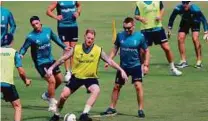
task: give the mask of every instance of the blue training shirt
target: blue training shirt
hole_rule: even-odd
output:
[[[58,27],[70,27],[77,26],[77,22],[76,19],[73,14],[77,11],[76,5],[76,1],[58,1],[56,9],[57,9],[57,13],[58,15],[62,15],[63,16],[63,20],[59,21],[58,22]]]
[[[140,60],[140,50],[141,48],[145,50],[145,49],[149,48],[148,47],[145,40],[144,35],[140,32],[135,32],[131,35],[129,35],[124,31],[123,31],[119,33],[118,32],[116,40],[114,44],[118,47],[120,48],[120,63],[121,67],[128,68],[132,68],[136,66],[141,65]]]
[[[21,67],[22,67],[22,58],[21,58],[19,53],[17,52],[16,51],[14,59],[15,65],[16,68]]]
[[[183,6],[184,5],[180,4],[176,6],[173,11],[169,19],[169,21],[168,25],[171,29],[173,26],[173,24],[175,19],[178,14],[181,16],[181,21],[184,21],[186,23],[198,23],[202,22],[203,24],[204,31],[208,31],[208,26],[207,21],[205,17],[198,6],[194,4],[191,4],[189,10],[187,11],[185,11]]]
[[[12,34],[14,34],[16,29],[16,25],[12,14],[9,10],[1,6],[0,5],[1,11],[1,43],[3,38],[7,33],[14,35]],[[10,26],[10,28],[9,32],[8,29],[9,27],[7,26]]]
[[[31,47],[31,56],[36,66],[38,66],[45,63],[52,62],[54,59],[52,55],[51,44],[51,40],[52,40],[63,49],[66,47],[61,41],[53,32],[50,28],[46,27],[43,27],[41,32],[37,33],[39,32],[34,31],[30,32],[25,41],[25,42],[21,48],[19,53],[22,55],[24,55],[29,47]]]

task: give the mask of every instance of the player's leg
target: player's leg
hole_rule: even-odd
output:
[[[54,114],[50,119],[50,121],[59,121],[60,117],[60,113],[65,103],[68,98],[72,93],[71,89],[70,88],[66,86],[66,88],[65,86],[60,95],[59,101],[58,101],[56,109],[52,111]]]
[[[69,84],[68,82],[62,91],[59,99],[59,100],[57,104],[56,110],[52,112],[56,112],[55,113],[51,118],[50,121],[58,121],[60,118],[60,113],[65,103],[69,96],[75,92],[82,84],[78,79],[72,76],[72,79],[71,77]]]
[[[66,36],[66,40],[64,41],[68,42],[68,47],[72,48],[75,47],[76,43],[78,40],[78,27],[76,26],[74,27],[68,27],[66,33],[65,32]],[[70,59],[68,59],[66,63],[67,63],[68,67],[67,65],[66,73],[64,77],[65,77],[65,82],[67,82],[71,77],[71,70],[70,70],[72,67],[73,61],[73,57],[70,57]]]
[[[144,36],[147,43],[148,47],[152,46],[153,42],[153,37],[152,39],[153,35],[152,36],[153,33],[152,32],[148,32],[142,31],[142,33]],[[145,57],[144,50],[142,49],[140,49],[140,56],[141,58],[142,70],[144,66],[143,65]],[[143,73],[143,76],[147,74],[148,73]],[[150,59],[150,58],[151,57],[147,58]],[[149,61],[150,61],[150,60],[149,59]]]
[[[142,83],[140,80],[136,80],[134,84],[137,95],[137,100],[139,109],[138,112],[138,116],[142,118],[146,117],[145,116],[144,111],[144,95]]]
[[[133,83],[136,91],[137,96],[138,110],[138,115],[140,118],[144,118],[145,117],[144,110],[144,95],[142,83],[142,70],[141,66],[137,66],[133,68],[130,70],[130,71],[132,78],[132,85]]]
[[[195,64],[195,68],[201,68],[202,66],[201,62],[202,63],[201,59],[202,61],[201,47],[201,45],[199,39],[199,32],[193,32],[192,35],[192,39],[194,44],[195,50],[197,61],[196,66]]]
[[[113,88],[113,90],[111,96],[111,100],[109,108],[106,109],[106,111],[101,113],[102,116],[113,116],[117,114],[116,107],[117,102],[119,98],[120,92],[120,91],[122,87],[125,83],[126,82],[122,79],[121,74],[118,70],[117,72],[115,82],[115,84]]]
[[[164,29],[162,27],[161,30],[155,31],[153,35],[154,39],[154,43],[157,45],[158,44],[160,44],[161,47],[165,53],[167,60],[169,63],[170,67],[170,71],[172,75],[178,76],[182,74],[182,72],[181,72],[176,68],[175,67],[174,63],[174,59],[172,51],[171,52],[170,48],[166,34]]]
[[[200,27],[200,23],[193,23],[192,26],[191,30],[192,28],[192,39],[194,44],[195,50],[197,61],[195,67],[196,68],[201,68],[202,66],[202,59],[201,46],[199,38]]]
[[[48,95],[49,106],[48,110],[53,112],[56,108],[56,104],[57,102],[55,98],[55,90],[56,80],[54,76],[53,75],[49,77],[45,76],[44,78],[48,83],[48,91],[47,89]]]
[[[82,121],[92,121],[92,119],[88,116],[89,112],[93,106],[96,101],[98,96],[99,96],[100,92],[100,89],[99,84],[97,79],[87,79],[82,81],[85,81],[85,86],[90,94],[90,96],[87,100],[83,111],[81,115],[80,116],[79,120]]]
[[[12,105],[15,110],[14,117],[14,121],[21,121],[22,111],[22,106],[20,100],[21,99],[17,99],[17,100],[11,102]]]
[[[68,58],[64,63],[65,71],[68,72],[70,71],[70,60]],[[65,39],[64,44],[68,47],[66,48],[70,48],[70,42],[66,40]],[[64,54],[64,53],[63,52],[63,54]]]
[[[10,102],[12,105],[15,111],[14,114],[14,120],[17,121],[21,121],[22,109],[22,108],[19,97],[18,93],[15,86],[7,83],[1,82],[1,93],[3,94],[3,98],[6,102]]]
[[[185,45],[186,33],[184,32],[179,32],[178,35],[178,47],[180,55],[181,60],[180,61],[178,65],[176,66],[179,68],[184,68],[188,66],[188,64],[186,60],[186,56]]]

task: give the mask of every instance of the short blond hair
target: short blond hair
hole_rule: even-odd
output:
[[[89,33],[93,34],[95,37],[96,34],[95,29],[89,28],[87,30],[86,28],[85,35],[87,35]]]

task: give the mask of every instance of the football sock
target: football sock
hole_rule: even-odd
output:
[[[175,67],[174,62],[170,62],[172,63],[169,63],[171,69],[175,69]]]
[[[195,64],[200,65],[202,61],[201,60],[197,60],[197,63]]]
[[[85,105],[85,107],[83,113],[89,113],[89,112],[91,108],[91,106],[89,105]]]

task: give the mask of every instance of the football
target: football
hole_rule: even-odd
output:
[[[76,115],[71,113],[67,113],[64,117],[64,121],[76,121]]]
[[[204,40],[208,41],[208,34],[205,34],[203,38]]]

